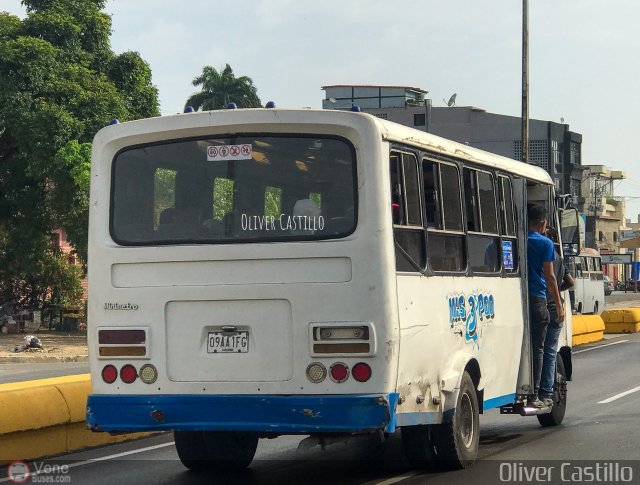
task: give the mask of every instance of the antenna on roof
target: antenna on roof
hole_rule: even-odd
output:
[[[445,102],[449,108],[450,107],[456,106],[455,105],[457,95],[457,93],[454,93],[449,99],[449,101],[445,101],[443,97],[443,102]]]

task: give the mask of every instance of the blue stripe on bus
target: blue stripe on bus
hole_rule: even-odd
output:
[[[397,425],[396,415],[397,393],[360,395],[297,395],[293,396],[269,395],[89,395],[87,405],[87,423],[90,428],[99,431],[151,431],[174,430],[246,431],[284,433],[350,432],[381,430],[393,432]]]
[[[494,408],[502,406],[508,404],[513,404],[515,401],[516,393],[506,395],[492,398],[483,402],[483,409],[485,410]]]

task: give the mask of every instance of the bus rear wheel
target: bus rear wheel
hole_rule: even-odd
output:
[[[411,426],[402,428],[402,439],[407,459],[413,468],[426,469],[452,470],[469,467],[477,458],[479,443],[479,408],[476,390],[470,375],[465,371],[463,375],[453,418],[450,422],[434,425]]]
[[[559,353],[556,357],[556,380],[554,385],[552,398],[554,402],[550,413],[539,415],[537,417],[539,422],[543,427],[556,426],[561,424],[565,415],[566,407],[566,400],[567,394],[566,390],[567,384],[566,374],[563,361]]]
[[[259,438],[256,433],[244,432],[216,432],[194,431],[175,431],[174,436],[177,453],[184,466],[195,471],[209,470],[214,471],[225,471],[240,470],[249,466],[255,454]]]
[[[449,470],[468,468],[477,459],[479,444],[479,407],[477,393],[470,375],[466,371],[463,373],[453,418],[450,422],[439,425],[434,436],[434,443],[439,468]]]

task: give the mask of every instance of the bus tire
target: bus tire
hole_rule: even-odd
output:
[[[194,471],[198,471],[210,469],[210,464],[208,460],[208,455],[202,431],[174,431],[174,439],[177,453],[180,460],[186,468]]]
[[[470,467],[477,458],[479,445],[479,408],[477,392],[470,376],[466,370],[462,377],[454,414],[451,421],[437,426],[434,436],[434,442],[438,467],[445,470],[452,470]]]
[[[252,461],[256,451],[259,437],[256,433],[242,432],[214,432],[192,431],[174,431],[174,438],[178,455],[184,466],[194,471],[229,471],[245,469]]]
[[[545,427],[556,426],[561,424],[565,415],[566,409],[566,400],[567,394],[566,390],[567,384],[566,374],[563,361],[559,353],[556,357],[556,382],[554,383],[553,394],[552,398],[554,402],[551,413],[536,415],[541,426]]]
[[[436,468],[436,457],[433,434],[436,426],[432,425],[416,425],[414,426],[405,426],[401,428],[401,437],[405,455],[412,468],[422,470],[432,470]]]
[[[249,466],[255,455],[259,439],[258,434],[250,432],[204,432],[203,435],[205,444],[212,464],[212,468],[218,468],[222,471],[239,470],[243,469]]]

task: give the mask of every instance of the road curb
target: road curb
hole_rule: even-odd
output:
[[[573,315],[572,324],[573,330],[572,345],[574,346],[601,341],[604,337],[605,325],[603,319],[600,315]]]
[[[146,437],[149,433],[140,433],[112,436],[106,433],[97,433],[89,431],[85,424],[85,414],[87,397],[91,391],[90,374],[83,374],[71,376],[14,383],[0,384],[0,412],[2,416],[0,423],[0,464],[4,464],[17,460],[28,460],[75,451],[85,448]]]
[[[605,333],[635,333],[640,331],[640,307],[625,307],[606,310],[603,312],[602,316],[605,323]]]

